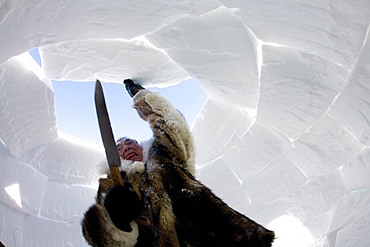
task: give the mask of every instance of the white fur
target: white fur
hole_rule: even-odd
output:
[[[121,159],[121,162],[120,171],[125,171],[127,175],[136,173],[140,173],[140,174],[144,172],[145,168],[143,162],[139,161],[133,161],[129,160]]]
[[[132,247],[137,243],[137,239],[139,234],[138,224],[134,220],[129,223],[132,229],[132,231],[128,232],[123,231],[117,228],[111,220],[110,219],[106,221],[105,228],[107,232],[111,234],[112,239],[115,243],[114,242],[114,246],[127,247]],[[109,216],[107,212],[107,216],[109,219]]]
[[[136,103],[142,98],[144,98],[145,102],[151,107],[152,111],[158,115],[162,116],[165,123],[171,131],[173,135],[177,136],[179,142],[175,142],[178,147],[179,151],[187,155],[186,160],[184,166],[191,174],[195,175],[195,159],[194,146],[192,138],[191,133],[184,117],[177,109],[173,107],[171,103],[156,92],[151,93],[145,92],[137,97],[134,101]],[[147,91],[146,89],[141,91]]]
[[[149,153],[150,150],[153,144],[154,139],[153,137],[147,140],[143,141],[140,142],[140,144],[141,148],[142,146],[143,152],[143,162],[145,163],[148,157]]]
[[[129,232],[122,231],[113,226],[111,226],[115,228],[112,235],[113,240],[114,240],[121,243],[122,242],[125,244],[121,246],[124,247],[129,247],[133,246],[137,243],[137,239],[139,234],[138,226],[136,222],[131,220],[130,225],[133,231]]]

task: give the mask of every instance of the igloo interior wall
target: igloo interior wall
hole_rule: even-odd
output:
[[[58,135],[54,105],[54,91],[49,79],[81,81],[100,79],[101,81],[121,83],[123,78],[138,78],[147,86],[167,87],[195,77],[209,97],[191,128],[197,148],[197,177],[232,207],[265,226],[282,216],[293,217],[307,232],[295,233],[288,231],[276,241],[275,246],[370,246],[370,82],[370,47],[369,36],[370,2],[366,0],[295,1],[291,0],[227,1],[200,0],[194,1],[90,1],[52,1],[42,0],[35,2],[0,0],[0,33],[2,33],[0,59],[0,177],[0,241],[6,246],[87,246],[81,234],[80,221],[84,212],[94,200],[96,185],[105,156],[101,147],[77,143]],[[30,70],[22,63],[30,56],[26,52],[38,46],[44,66]],[[307,241],[299,242],[300,234],[308,234]],[[14,200],[10,195],[11,189],[20,193]]]

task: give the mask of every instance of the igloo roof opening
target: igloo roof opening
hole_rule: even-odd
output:
[[[291,215],[309,238],[304,244],[318,246],[369,246],[370,214],[370,161],[370,87],[368,81],[370,70],[370,44],[369,40],[370,2],[366,0],[352,1],[324,1],[305,3],[290,0],[278,1],[215,1],[211,0],[185,1],[65,1],[61,4],[53,1],[42,0],[35,4],[17,0],[0,3],[0,32],[7,35],[1,42],[0,61],[0,177],[0,242],[8,246],[87,246],[81,234],[80,221],[84,212],[94,200],[97,182],[105,156],[102,147],[83,142],[77,142],[59,133],[54,103],[55,91],[51,80],[83,82],[99,79],[115,86],[125,78],[135,78],[145,86],[168,88],[195,78],[208,98],[191,126],[197,148],[197,177],[233,208],[265,226],[282,215]],[[26,51],[39,47],[42,64],[41,69]],[[292,246],[294,240],[287,238],[285,243],[277,242],[274,246]]]

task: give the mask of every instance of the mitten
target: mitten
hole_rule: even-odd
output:
[[[112,221],[116,226],[118,228],[123,231],[130,232],[132,229],[129,223],[135,218],[139,216],[142,210],[142,205],[136,193],[129,182],[125,182],[123,186],[114,186],[108,191],[104,200],[104,205]]]
[[[130,79],[125,79],[124,81],[125,87],[127,91],[131,97],[134,97],[137,93],[138,92],[143,89],[145,89],[145,88],[138,84],[136,84]]]

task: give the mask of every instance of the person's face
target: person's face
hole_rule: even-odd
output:
[[[117,143],[117,150],[119,154],[120,157],[127,160],[136,161],[142,161],[143,159],[143,155],[141,146],[134,141],[130,139],[127,138],[127,139],[122,140]]]

